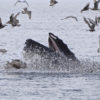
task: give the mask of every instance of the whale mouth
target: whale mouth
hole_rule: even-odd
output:
[[[60,52],[60,50],[57,44],[57,38],[54,34],[50,33],[49,34],[49,40],[48,38],[49,48],[50,48],[57,52]]]
[[[24,50],[25,51],[30,53],[32,50],[32,53],[42,54],[46,55],[44,54],[53,54],[51,53],[55,54],[56,51],[57,53],[56,54],[60,55],[58,54],[64,55],[69,59],[76,60],[77,60],[77,59],[72,51],[68,48],[67,44],[64,43],[60,38],[56,36],[52,33],[49,33],[48,44],[49,42],[49,48],[42,44],[36,41],[31,39],[27,39],[25,43]]]

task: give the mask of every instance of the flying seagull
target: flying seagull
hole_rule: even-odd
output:
[[[17,16],[21,13],[19,12],[14,16],[13,12],[12,15],[11,13],[10,19],[7,23],[7,24],[11,24],[13,27],[16,26],[20,26],[19,23],[19,19],[18,21]]]
[[[97,0],[94,0],[94,8],[93,6],[92,10],[99,10],[98,7],[100,0],[96,1]]]
[[[17,0],[15,4],[15,7],[17,3],[26,3],[27,6],[29,6],[28,2],[25,0]]]
[[[7,50],[5,49],[0,49],[0,53],[4,53],[3,54],[7,52]]]
[[[4,28],[6,26],[8,25],[4,25],[3,26],[2,21],[0,17],[0,29]]]
[[[89,7],[90,3],[87,3],[85,7],[81,10],[81,14],[84,10],[85,11],[89,10]]]
[[[8,61],[6,65],[6,68],[16,68],[14,69],[26,68],[27,66],[28,65],[24,62],[18,59],[12,59],[12,61],[10,62]]]
[[[78,21],[77,17],[73,16],[68,16],[60,20],[69,19],[67,18],[72,18],[76,20],[77,21]]]
[[[24,8],[22,12],[22,14],[27,14],[29,18],[30,20],[31,18],[32,12],[30,11],[26,8]]]
[[[94,22],[90,19],[88,18],[87,20],[84,16],[83,20],[84,18],[85,23],[89,26],[90,30],[88,30],[92,32],[95,31],[95,26],[96,26],[95,22]]]
[[[97,24],[98,23],[100,23],[100,17],[96,17]]]
[[[50,0],[50,6],[53,6],[59,2],[55,0]]]

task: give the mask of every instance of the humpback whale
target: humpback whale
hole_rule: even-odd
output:
[[[59,38],[52,33],[49,33],[48,44],[49,42],[49,47],[47,47],[31,39],[27,39],[25,43],[24,51],[27,52],[31,52],[29,51],[40,54],[43,56],[45,54],[47,54],[49,56],[54,56],[55,54],[55,57],[61,56],[61,58],[63,54],[63,58],[64,57],[71,60],[75,61],[79,61],[78,60],[75,56],[73,52],[68,48],[67,44],[66,44]]]

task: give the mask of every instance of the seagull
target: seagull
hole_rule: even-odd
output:
[[[29,18],[30,20],[31,18],[32,12],[30,10],[29,12],[27,8],[24,8],[22,12],[22,14],[27,14]]]
[[[50,2],[50,6],[53,6],[59,2],[55,0],[51,0]]]
[[[25,68],[27,67],[27,64],[24,62],[18,59],[12,59],[12,61],[10,62],[8,61],[6,65],[6,68],[11,68],[11,67],[16,69]]]
[[[97,27],[98,25],[97,17],[95,17],[95,20],[88,18],[89,22],[96,25]]]
[[[2,53],[6,53],[8,51],[5,49],[0,49],[1,54]]]
[[[95,21],[92,20],[88,18],[87,20],[84,16],[83,20],[84,18],[85,23],[89,26],[90,30],[88,30],[92,32],[95,31],[95,25],[96,27]]]
[[[87,3],[85,7],[81,10],[81,14],[84,10],[85,11],[89,10],[89,7],[90,3]]]
[[[8,25],[4,25],[3,26],[2,21],[0,17],[0,29],[4,28],[6,26]]]
[[[11,13],[10,19],[7,23],[7,24],[11,24],[13,27],[16,26],[20,26],[19,23],[19,19],[18,21],[17,16],[21,13],[19,12],[14,16],[13,12],[12,15]]]
[[[76,20],[77,21],[78,21],[77,17],[73,16],[68,16],[60,20],[69,19],[67,18],[72,18]]]
[[[93,6],[92,10],[100,10],[98,9],[98,5],[100,1],[100,0],[96,1],[97,0],[94,0],[94,8]]]
[[[14,17],[14,13],[12,13],[10,17],[10,20],[6,23],[8,24],[12,24],[13,22]]]
[[[26,3],[27,6],[29,6],[28,2],[25,0],[17,0],[15,4],[15,7],[17,3]]]
[[[99,54],[100,52],[100,34],[99,36],[99,47],[97,51]]]
[[[96,17],[97,23],[100,23],[100,17]]]

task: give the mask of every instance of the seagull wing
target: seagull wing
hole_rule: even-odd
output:
[[[91,24],[95,24],[95,21],[89,18],[88,19]]]
[[[14,5],[16,6],[16,4],[20,1],[16,1]]]
[[[78,21],[77,17],[73,16],[67,16],[69,17],[65,17],[64,19],[60,19],[62,20],[70,18],[74,18],[77,22]]]
[[[24,2],[27,4],[28,8],[29,6],[29,5],[27,1]]]
[[[32,12],[30,10],[28,13],[29,19],[31,19],[31,16]]]
[[[85,17],[83,18],[85,22],[89,27],[90,29],[91,27],[91,26],[87,19]]]
[[[80,11],[82,12],[88,10],[89,8],[90,3],[87,3],[85,7]]]
[[[15,20],[20,13],[19,11],[15,16],[15,18],[14,16]]]

